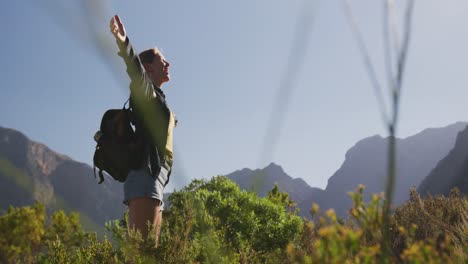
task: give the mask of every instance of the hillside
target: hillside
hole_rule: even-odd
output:
[[[233,181],[238,184],[241,189],[252,191],[256,192],[260,197],[264,197],[273,188],[275,184],[278,184],[280,191],[288,193],[291,199],[295,201],[300,209],[300,214],[305,217],[309,217],[309,211],[313,197],[317,196],[324,190],[310,187],[303,179],[299,178],[292,179],[292,177],[285,173],[281,166],[274,163],[272,163],[262,169],[253,170],[246,168],[234,172],[227,175],[226,176]]]
[[[55,152],[44,145],[31,140],[21,133],[12,129],[0,127],[0,192],[2,196],[0,203],[0,210],[6,211],[9,205],[18,206],[30,205],[35,201],[39,201],[45,204],[48,210],[64,209],[68,211],[80,211],[84,222],[89,226],[103,226],[105,221],[121,218],[125,208],[122,203],[123,193],[121,184],[109,179],[99,186],[94,176],[93,170],[89,165],[74,161],[68,157]]]
[[[387,152],[388,138],[373,136],[360,141],[348,151],[341,167],[329,178],[327,186],[321,197],[316,197],[323,209],[334,208],[339,216],[346,217],[346,211],[352,204],[347,193],[355,190],[360,183],[366,185],[365,194],[366,201],[370,198],[370,194],[384,192],[387,174]],[[459,122],[448,126],[439,128],[428,128],[412,136],[403,139],[397,138],[396,142],[397,148],[397,164],[396,179],[393,202],[398,205],[409,199],[409,188],[417,187],[436,165],[439,161],[445,157],[454,146],[457,133],[466,127],[467,123]]]
[[[262,169],[253,170],[245,168],[226,175],[244,189],[255,191],[261,196],[265,196],[270,191],[276,182],[282,191],[289,193],[291,198],[297,203],[302,215],[308,217],[312,203],[317,203],[323,211],[333,207],[339,217],[347,217],[347,210],[353,205],[347,193],[354,191],[360,183],[366,186],[364,198],[368,202],[372,193],[380,193],[384,191],[387,174],[387,149],[388,139],[380,136],[372,136],[359,141],[346,153],[345,160],[341,166],[329,179],[326,189],[313,188],[300,178],[294,179],[285,173],[281,167],[273,163]],[[465,128],[467,123],[459,122],[442,128],[429,128],[409,137],[397,140],[397,176],[395,188],[394,203],[398,205],[408,200],[410,187],[417,187],[436,165],[439,161],[445,157],[454,146],[457,133]]]
[[[440,161],[437,165],[423,181],[418,188],[418,192],[424,195],[430,194],[435,195],[441,194],[447,196],[452,188],[457,187],[465,196],[468,192],[468,127],[463,130],[464,131],[459,132],[454,147],[446,157]]]
[[[2,195],[0,202],[0,210],[6,211],[9,205],[22,206],[31,204],[36,200],[46,204],[49,210],[61,209],[81,211],[85,221],[92,225],[103,226],[105,221],[121,218],[125,208],[122,202],[122,184],[109,179],[99,186],[94,176],[92,167],[86,164],[74,161],[66,156],[55,152],[44,145],[31,140],[21,133],[12,129],[0,128],[0,191]],[[365,200],[369,199],[369,193],[379,193],[383,191],[386,177],[386,160],[387,138],[373,136],[360,141],[347,152],[342,166],[330,177],[325,190],[311,187],[301,178],[294,178],[287,174],[280,165],[272,163],[262,169],[253,170],[245,168],[226,175],[243,189],[253,191],[264,197],[276,184],[296,202],[302,216],[308,217],[312,203],[317,203],[323,211],[333,207],[339,216],[346,217],[346,210],[352,205],[347,193],[355,190],[360,183],[366,185]],[[420,188],[429,186],[448,189],[440,182],[464,182],[465,187],[467,177],[463,177],[468,163],[468,138],[465,123],[460,122],[443,128],[430,128],[410,137],[397,140],[397,179],[395,191],[395,203],[400,204],[408,199],[408,190],[413,186],[418,186],[437,164],[440,160],[444,159],[428,178]],[[459,135],[456,148],[450,152],[455,144],[457,132],[466,129]],[[446,168],[456,168],[452,174],[447,174]],[[441,181],[437,175],[452,175]],[[168,193],[165,198],[167,205]],[[444,158],[449,152],[452,154]]]

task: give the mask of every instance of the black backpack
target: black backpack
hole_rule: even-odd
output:
[[[103,170],[116,180],[120,182],[124,182],[128,174],[131,169],[136,169],[141,165],[143,149],[143,142],[132,127],[132,122],[133,114],[130,108],[125,108],[125,104],[122,109],[111,109],[106,111],[102,118],[99,131],[93,136],[97,143],[93,158],[94,166],[94,175],[96,178],[96,168],[99,169],[100,184],[104,181]]]

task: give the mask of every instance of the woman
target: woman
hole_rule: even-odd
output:
[[[110,29],[119,47],[119,54],[124,60],[127,66],[127,72],[131,80],[130,87],[131,96],[130,104],[135,114],[134,123],[136,131],[143,143],[141,154],[141,167],[130,172],[124,184],[124,203],[128,205],[129,213],[129,228],[138,230],[146,240],[148,234],[148,221],[154,228],[157,247],[162,219],[163,203],[163,189],[168,182],[173,162],[172,130],[175,126],[175,118],[166,103],[164,94],[160,87],[166,82],[170,81],[169,64],[157,48],[149,49],[142,52],[137,56],[129,40],[119,16],[115,15],[110,21]]]

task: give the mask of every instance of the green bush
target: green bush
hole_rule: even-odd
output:
[[[393,255],[389,258],[384,255],[381,247],[383,236],[381,227],[383,222],[383,196],[374,195],[368,204],[364,203],[362,197],[364,186],[360,186],[355,192],[350,194],[353,200],[353,206],[349,211],[349,219],[344,223],[337,220],[333,210],[329,211],[315,223],[305,220],[301,239],[299,244],[291,244],[288,248],[288,260],[292,263],[466,263],[468,248],[467,242],[468,228],[467,216],[468,212],[468,202],[466,197],[462,197],[455,191],[448,197],[441,197],[420,199],[415,190],[411,190],[411,200],[397,208],[391,219],[391,238],[390,244]],[[311,211],[313,215],[318,213],[318,206],[314,205]]]
[[[455,258],[463,256],[462,252],[468,252],[468,201],[466,197],[462,197],[458,189],[453,189],[450,193],[448,197],[440,196],[435,197],[431,196],[421,199],[419,195],[414,188],[410,190],[410,200],[396,209],[394,215],[395,229],[393,241],[393,251],[399,255],[403,253],[408,254],[412,251],[419,254],[425,251],[421,249],[430,245],[442,255],[449,257],[453,254]],[[443,262],[448,263],[450,259]]]
[[[313,205],[311,211],[314,221],[299,218],[293,201],[275,185],[266,198],[259,198],[253,193],[239,190],[238,186],[224,177],[215,177],[209,181],[195,180],[181,191],[175,192],[169,197],[171,208],[164,212],[164,220],[158,248],[154,249],[154,236],[144,241],[138,233],[127,232],[125,218],[107,223],[106,227],[113,239],[98,239],[96,234],[84,232],[79,222],[79,215],[75,213],[67,214],[59,210],[47,218],[42,204],[18,208],[11,207],[5,215],[0,216],[0,262],[5,263],[466,263],[468,259],[467,253],[468,219],[468,200],[455,190],[447,197],[428,197],[421,199],[415,190],[411,190],[411,199],[394,210],[391,221],[390,243],[393,256],[389,258],[382,253],[383,195],[374,195],[369,203],[364,203],[362,197],[364,186],[360,186],[351,196],[353,203],[347,220],[339,220],[332,210],[320,214],[318,205]]]
[[[238,186],[225,177],[215,177],[211,181],[195,180],[180,192],[173,193],[169,199],[171,204],[171,211],[169,216],[165,217],[166,224],[162,234],[162,244],[169,244],[163,242],[175,238],[186,243],[182,247],[192,254],[197,261],[223,263],[228,262],[237,263],[243,260],[265,260],[269,254],[279,251],[284,251],[288,243],[300,235],[302,219],[295,213],[285,211],[289,201],[286,194],[273,190],[267,198],[260,198],[254,193],[239,190]],[[177,233],[184,235],[179,239]],[[218,256],[228,256],[224,259]],[[192,228],[186,231],[187,226]],[[181,232],[175,232],[178,228]],[[170,223],[175,223],[174,227]]]

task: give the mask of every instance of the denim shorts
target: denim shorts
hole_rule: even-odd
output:
[[[164,166],[162,166],[158,177],[154,178],[149,172],[149,168],[145,167],[139,170],[134,170],[130,171],[124,184],[124,199],[123,203],[128,205],[128,201],[134,198],[145,197],[156,199],[161,202],[161,208],[165,207],[164,206],[163,199],[163,195],[164,185],[168,178],[168,169]]]

